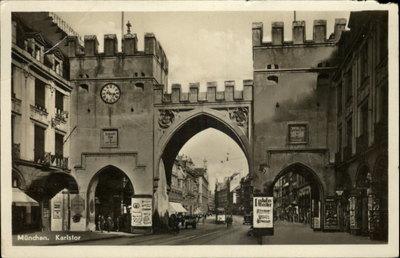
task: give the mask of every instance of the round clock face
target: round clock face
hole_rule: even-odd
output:
[[[118,86],[114,84],[106,84],[101,90],[101,97],[105,103],[111,104],[116,103],[119,99],[121,94],[120,90]]]

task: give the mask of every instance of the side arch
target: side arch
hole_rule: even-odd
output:
[[[298,168],[300,170],[296,170],[296,173],[297,172],[303,176],[305,176],[317,185],[321,197],[324,196],[325,190],[324,186],[320,178],[316,172],[313,169],[306,165],[300,162],[293,162],[295,163],[288,164],[283,167],[279,173],[275,176],[273,181],[269,184],[266,187],[266,193],[268,196],[272,196],[273,192],[273,188],[279,178],[280,178],[286,174],[294,169]]]
[[[108,165],[103,167],[93,174],[88,184],[86,193],[87,207],[88,207],[86,212],[87,216],[87,228],[92,231],[96,230],[96,217],[98,212],[104,216],[110,215],[114,220],[128,212],[128,207],[130,204],[130,199],[134,194],[134,186],[132,180],[126,172],[114,165]],[[100,185],[103,189],[98,189]],[[106,191],[104,193],[104,187]],[[116,202],[114,199],[116,197]]]

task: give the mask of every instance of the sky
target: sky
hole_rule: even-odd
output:
[[[271,23],[275,21],[284,21],[285,40],[291,40],[291,26],[294,16],[294,11],[280,12],[249,12],[206,12],[124,12],[124,25],[129,21],[133,25],[131,30],[138,35],[138,50],[143,50],[144,33],[152,32],[160,42],[169,60],[169,75],[168,90],[173,82],[182,84],[183,91],[187,91],[189,82],[200,82],[200,91],[206,91],[206,81],[218,81],[218,90],[224,90],[223,84],[225,80],[235,80],[237,89],[242,89],[242,81],[246,79],[252,79],[252,22],[264,22],[264,41],[270,41]],[[197,134],[184,145],[180,152],[191,157],[198,166],[203,166],[203,160],[207,159],[210,185],[213,190],[216,179],[221,181],[224,177],[239,171],[243,177],[248,173],[248,167],[246,159],[239,146],[225,134],[214,129],[207,129]],[[82,13],[72,12],[56,13],[82,36],[96,34],[99,41],[100,47],[99,51],[103,50],[103,34],[117,34],[119,41],[119,50],[121,45],[121,12],[86,12]],[[333,32],[334,18],[349,18],[349,12],[296,12],[296,20],[306,20],[306,39],[312,39],[313,19],[327,19],[327,37]],[[229,162],[225,161],[229,155]]]

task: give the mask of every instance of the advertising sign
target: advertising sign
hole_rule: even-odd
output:
[[[218,214],[217,217],[217,222],[225,222],[225,214]]]
[[[256,228],[273,228],[273,197],[253,197],[253,227]]]
[[[131,220],[131,224],[132,226],[141,227],[148,227],[152,226],[152,198],[137,197],[133,197],[132,199]]]
[[[325,224],[324,228],[327,229],[335,229],[333,230],[339,229],[339,222],[337,204],[338,206],[337,201],[334,197],[330,198],[329,197],[325,199]]]

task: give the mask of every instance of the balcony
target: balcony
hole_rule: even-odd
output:
[[[64,157],[61,155],[51,155],[51,167],[54,167],[59,168],[65,170],[69,169],[68,168],[68,158]]]
[[[51,162],[51,154],[50,152],[46,152],[42,154],[40,153],[35,153],[34,156],[34,162],[40,165],[46,166],[50,166]]]
[[[46,167],[54,169],[54,168],[58,169],[67,170],[68,168],[68,158],[64,157],[60,155],[54,155],[49,152],[45,152],[44,155],[35,154],[35,163],[42,165]]]
[[[30,114],[30,118],[34,120],[38,121],[42,123],[47,124],[47,118],[48,114],[46,108],[42,107],[38,105],[30,105],[30,110],[31,110]]]
[[[54,116],[51,120],[51,126],[55,128],[57,128],[61,130],[66,132],[67,130],[67,126],[68,112],[66,111],[57,111]]]
[[[377,143],[387,142],[388,140],[388,124],[384,122],[374,123],[374,142]]]
[[[15,159],[20,159],[20,145],[21,147],[20,143],[13,143],[12,148],[12,158]]]
[[[368,135],[366,134],[364,134],[356,138],[356,152],[357,154],[365,152],[368,148]]]
[[[14,113],[21,114],[21,102],[22,102],[21,100],[14,97],[12,99],[12,112]]]
[[[350,159],[352,156],[352,150],[351,146],[346,146],[345,148],[344,146],[344,150],[343,152],[344,156],[343,157],[343,161]]]

